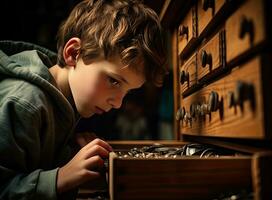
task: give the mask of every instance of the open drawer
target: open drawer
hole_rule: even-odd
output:
[[[234,192],[252,188],[251,167],[252,159],[252,155],[243,155],[239,154],[234,156],[205,157],[193,156],[182,156],[174,158],[158,157],[160,158],[140,158],[119,156],[116,152],[111,152],[109,159],[109,188],[111,200],[150,199],[210,199],[218,197],[223,193],[230,192]],[[129,146],[124,143],[125,147],[123,150],[121,144],[118,145],[118,150],[126,151]],[[181,147],[182,143],[169,142],[168,145]],[[183,145],[187,144],[183,142]]]

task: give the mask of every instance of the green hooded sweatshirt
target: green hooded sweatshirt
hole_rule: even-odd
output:
[[[0,178],[1,182],[0,187],[0,199],[12,199],[16,200],[29,199],[37,199],[42,200],[53,199],[57,199],[56,188],[56,180],[58,168],[64,164],[70,159],[71,153],[68,143],[75,125],[75,113],[71,105],[59,90],[57,89],[55,81],[48,69],[56,63],[56,54],[44,48],[33,44],[22,42],[0,41]]]

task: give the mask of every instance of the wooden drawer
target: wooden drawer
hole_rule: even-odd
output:
[[[265,40],[265,35],[266,29],[265,31],[264,6],[264,1],[262,0],[258,1],[254,0],[247,0],[226,22],[226,46],[227,54],[226,52],[227,59],[227,63],[235,58],[261,42]]]
[[[232,70],[230,74],[185,98],[181,101],[182,114],[180,118],[180,133],[185,134],[203,136],[213,136],[237,138],[266,139],[272,137],[268,134],[265,134],[264,114],[263,89],[264,89],[261,83],[262,79],[262,67],[269,67],[267,66],[263,66],[261,61],[262,57],[258,56],[243,65]]]
[[[197,74],[198,82],[201,82],[201,79],[207,75],[212,73],[217,69],[223,66],[223,44],[224,40],[223,39],[224,33],[225,32],[221,31],[220,32],[216,34],[213,38],[204,45],[200,49],[198,52],[198,62],[197,60],[198,65],[197,70]]]
[[[120,158],[114,153],[110,153],[109,164],[110,168],[109,175],[109,187],[111,200],[129,200],[133,199],[137,200],[144,199],[152,199],[156,200],[163,199],[178,199],[182,200],[211,199],[218,196],[222,193],[230,191],[239,191],[239,190],[251,188],[251,164],[252,156],[226,156],[202,158],[195,156],[187,156],[176,158]]]
[[[178,56],[179,54],[182,58],[182,55],[188,51],[194,43],[196,39],[197,35],[196,26],[196,9],[194,5],[188,12],[187,14],[181,23],[178,28]]]
[[[197,10],[198,26],[198,31],[199,35],[200,35],[216,14],[223,6],[225,4],[226,0],[198,0]]]
[[[197,84],[197,52],[190,57],[180,69],[180,81],[180,94],[181,94],[186,91],[190,88]]]

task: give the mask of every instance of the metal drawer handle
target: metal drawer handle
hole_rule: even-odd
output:
[[[180,74],[180,83],[183,84],[187,81],[188,83],[189,81],[189,73],[184,71],[183,69]]]
[[[178,29],[178,33],[180,37],[181,36],[185,35],[186,36],[186,40],[188,40],[189,30],[188,31],[188,26],[182,25],[180,25]]]
[[[205,65],[209,65],[211,69],[212,65],[212,55],[207,53],[205,50],[202,50],[201,53],[201,63],[203,68],[207,66]]]
[[[179,121],[184,119],[185,113],[185,109],[183,106],[181,109],[180,107],[177,111],[176,116],[176,120]]]
[[[213,91],[212,90],[209,96],[209,111],[212,112],[216,111],[219,107],[219,96],[217,92]]]
[[[249,34],[249,39],[251,47],[253,45],[254,37],[254,25],[252,20],[247,18],[247,17],[243,15],[241,19],[240,25],[239,38],[242,39],[247,35],[245,34]]]
[[[236,84],[235,91],[233,92],[229,92],[228,95],[228,106],[229,108],[233,107],[237,105],[240,106],[241,110],[243,110],[243,105],[244,101],[248,100],[250,101],[251,109],[254,110],[255,110],[255,94],[254,87],[253,85],[242,81],[238,81]]]
[[[205,12],[206,11],[210,8],[212,8],[212,10],[215,6],[215,1],[213,0],[202,0],[202,8]]]
[[[217,92],[213,91],[211,91],[211,93],[209,95],[208,103],[203,103],[200,105],[192,106],[192,109],[195,109],[194,114],[198,116],[202,116],[207,114],[211,114],[211,112],[214,112],[218,110],[222,104],[219,100],[219,96]]]

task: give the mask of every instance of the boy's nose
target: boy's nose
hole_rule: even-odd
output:
[[[123,100],[123,99],[125,95],[123,94],[118,94],[116,95],[112,98],[111,98],[109,102],[112,106],[113,108],[118,109],[121,107]]]

